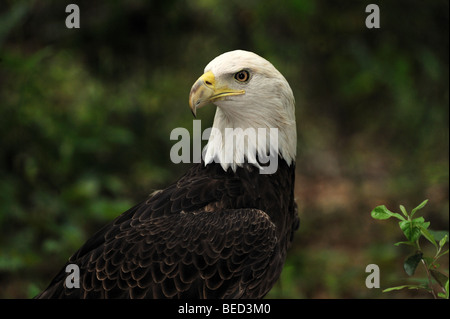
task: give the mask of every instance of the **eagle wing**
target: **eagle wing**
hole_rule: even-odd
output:
[[[38,298],[217,298],[260,298],[268,292],[279,273],[273,267],[281,269],[283,262],[279,256],[275,226],[264,211],[256,209],[228,209],[211,212],[204,208],[195,211],[166,214],[141,220],[150,206],[143,202],[126,212],[113,222],[102,229],[82,246],[70,259],[68,264],[76,264],[80,270],[80,288],[66,288],[65,281],[67,274],[63,268],[50,285]],[[267,276],[276,277],[269,281]],[[267,283],[261,285],[263,278]]]

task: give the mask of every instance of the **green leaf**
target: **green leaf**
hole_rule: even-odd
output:
[[[429,225],[430,227],[430,222],[421,222],[417,224],[418,226],[419,227],[424,229],[428,229]]]
[[[408,217],[408,214],[404,206],[402,205],[400,205],[400,209],[402,213],[403,213],[405,217]]]
[[[442,248],[445,244],[447,241],[448,236],[446,234],[439,242],[439,247],[440,247]]]
[[[430,273],[432,276],[441,287],[444,288],[446,284],[446,283],[449,279],[446,275],[434,269],[430,269]]]
[[[400,221],[399,224],[400,227],[403,232],[408,240],[413,243],[417,241],[420,237],[422,233],[421,232],[421,228],[426,229],[428,228],[430,224],[429,222],[425,222],[423,216],[412,220],[408,220]]]
[[[395,246],[406,245],[412,246],[415,247],[415,243],[412,243],[408,241],[402,241],[400,242],[394,243]]]
[[[413,216],[417,211],[421,209],[427,204],[428,200],[428,199],[424,201],[411,211],[411,217],[413,217]]]
[[[421,235],[420,230],[419,228],[415,227],[412,226],[412,222],[410,221],[400,221],[399,224],[400,227],[406,237],[410,242],[415,243],[415,242],[420,236]]]
[[[394,213],[388,210],[385,205],[380,205],[382,206],[378,206],[372,210],[371,214],[372,218],[379,220],[383,220],[387,219],[391,217],[395,217],[401,220],[406,220],[400,214],[396,213]]]
[[[417,217],[419,218],[412,219],[413,224],[417,226],[421,226],[426,225],[425,229],[426,227],[427,229],[430,223],[429,222],[425,222],[424,217]]]
[[[389,292],[391,291],[405,289],[405,288],[412,289],[420,289],[425,288],[425,287],[418,285],[401,285],[403,286],[399,286],[387,288],[382,291],[383,293],[385,292]]]
[[[382,206],[378,206],[372,210],[371,214],[372,218],[379,220],[382,220],[390,218],[392,214],[386,207],[385,205],[380,205]]]
[[[382,291],[383,293],[392,291],[396,290],[400,290],[406,288],[407,288],[411,285],[404,285],[400,286],[392,287],[382,290],[384,291]]]
[[[447,281],[444,288],[445,288],[445,298],[449,299],[449,280],[447,280]]]
[[[410,235],[412,226],[411,225],[411,221],[407,220],[408,221],[400,221],[399,224],[400,227],[403,232],[408,240],[411,242],[414,242],[410,240],[411,234]]]
[[[446,235],[448,239],[449,233],[448,231],[440,231],[430,230],[428,231],[432,234],[436,241],[441,241]]]
[[[432,234],[425,228],[421,227],[420,230],[423,236],[437,248],[438,248],[438,246]]]
[[[403,266],[406,273],[410,276],[412,276],[421,260],[423,255],[423,253],[419,251],[418,251],[413,255],[409,256],[405,261]]]

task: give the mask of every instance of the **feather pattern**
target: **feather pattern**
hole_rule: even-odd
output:
[[[48,287],[36,298],[261,298],[267,293],[278,278],[284,263],[287,248],[298,225],[298,219],[292,191],[284,192],[293,189],[294,177],[294,165],[283,164],[274,176],[261,175],[253,166],[224,171],[219,164],[197,164],[175,183],[127,211],[100,230],[81,247],[68,261],[80,267],[80,288],[66,288],[65,283],[65,266]],[[214,202],[214,210],[210,207]]]

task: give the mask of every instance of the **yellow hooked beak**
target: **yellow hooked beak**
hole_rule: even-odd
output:
[[[214,74],[210,71],[208,71],[199,78],[194,84],[191,89],[189,97],[189,104],[194,117],[196,117],[196,110],[201,107],[211,102],[218,100],[227,96],[238,95],[244,94],[246,92],[243,90],[237,90],[231,89],[226,86],[217,85],[216,80]]]

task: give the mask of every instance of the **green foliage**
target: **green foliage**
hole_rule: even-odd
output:
[[[438,270],[439,266],[438,260],[443,256],[449,253],[449,249],[442,251],[448,242],[448,232],[442,231],[433,231],[429,229],[430,222],[426,222],[423,217],[412,218],[413,216],[429,202],[426,200],[416,207],[409,213],[407,211],[403,205],[400,205],[400,209],[403,215],[389,211],[385,205],[378,206],[371,211],[372,218],[379,220],[384,220],[392,217],[400,219],[399,226],[407,240],[395,243],[396,246],[403,245],[413,246],[415,252],[406,258],[403,264],[404,269],[408,276],[413,276],[420,262],[424,265],[428,278],[428,286],[418,285],[405,285],[388,288],[382,291],[387,292],[395,290],[400,290],[405,288],[412,289],[424,289],[428,291],[435,297],[448,298],[449,293],[448,288],[448,275],[445,274]],[[420,243],[422,237],[434,246],[435,252],[433,257],[424,256]],[[433,286],[432,277],[439,286],[442,291],[436,293]]]

